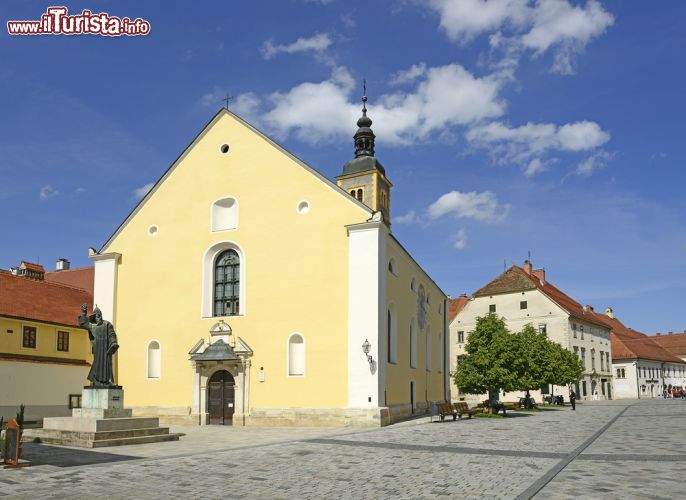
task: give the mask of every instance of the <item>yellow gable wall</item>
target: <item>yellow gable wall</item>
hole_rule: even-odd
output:
[[[191,406],[193,372],[188,352],[200,338],[209,339],[208,330],[218,319],[201,317],[203,258],[208,248],[219,241],[231,240],[243,250],[246,281],[245,316],[227,317],[235,336],[240,336],[254,351],[251,370],[250,407],[347,407],[347,317],[348,243],[345,225],[368,220],[370,213],[320,179],[228,113],[222,112],[202,137],[159,186],[131,220],[103,251],[121,253],[116,298],[116,327],[121,347],[118,356],[118,382],[125,387],[127,406]],[[229,196],[237,198],[239,204],[238,229],[212,233],[210,229],[211,204],[217,199]],[[305,377],[287,377],[287,339],[293,331],[304,335],[306,351]],[[147,345],[153,338],[161,344],[161,379],[148,381],[146,370]],[[307,215],[297,214],[296,207],[301,200],[308,200],[311,208]],[[154,238],[147,234],[151,224],[159,226]],[[256,374],[264,366],[265,382],[259,382]],[[230,144],[229,154],[220,154],[220,145]]]
[[[388,303],[395,305],[397,324],[397,363],[387,363],[388,370],[386,386],[386,399],[388,405],[410,403],[410,381],[415,381],[415,393],[416,401],[444,400],[444,369],[439,373],[439,341],[441,332],[445,336],[444,302],[446,297],[440,289],[436,286],[393,238],[388,238],[387,259],[394,259],[396,273],[387,272]],[[423,284],[426,293],[431,295],[431,303],[426,305],[426,327],[421,331],[417,324],[417,347],[416,368],[410,367],[410,325],[412,320],[417,321],[418,294],[410,288],[413,277],[416,281],[416,290]],[[431,371],[426,371],[426,336],[429,328],[431,332],[432,358]]]
[[[91,347],[87,332],[79,328],[60,326],[59,325],[0,317],[0,353],[59,358],[92,361]],[[24,325],[36,328],[36,348],[25,348],[22,341]],[[69,351],[57,351],[57,331],[64,331],[69,332]]]

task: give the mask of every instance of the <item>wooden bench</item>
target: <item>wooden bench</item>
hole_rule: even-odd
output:
[[[457,414],[453,406],[449,403],[437,403],[438,410],[438,414],[442,423],[447,415],[452,415],[454,422],[457,418]]]
[[[461,420],[463,414],[469,415],[470,420],[474,414],[478,413],[478,410],[474,409],[470,409],[466,402],[458,402],[453,405],[456,413]]]

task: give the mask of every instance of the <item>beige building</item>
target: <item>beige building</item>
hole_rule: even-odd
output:
[[[82,304],[93,302],[93,267],[69,270],[69,262],[60,258],[55,272],[46,272],[43,266],[25,261],[10,270],[0,270],[0,416],[14,417],[18,406],[24,403],[26,422],[36,421],[48,416],[65,416],[70,414],[71,407],[79,404],[82,387],[88,383],[87,376],[92,358],[88,332],[78,326],[77,319]]]
[[[531,324],[540,332],[544,332],[552,340],[573,352],[580,358],[585,367],[584,374],[576,390],[579,399],[612,399],[612,381],[610,328],[598,319],[590,306],[583,306],[546,280],[545,269],[534,270],[530,261],[525,261],[524,267],[513,266],[473,294],[471,298],[461,297],[454,299],[451,308],[455,315],[451,320],[449,330],[450,371],[454,372],[460,359],[465,353],[464,348],[470,332],[474,330],[477,318],[492,313],[504,318],[509,330],[513,332],[520,331],[526,324]],[[453,400],[481,401],[484,396],[463,394],[452,384],[451,392]],[[567,387],[555,387],[553,392],[568,398],[569,392]],[[515,400],[524,393],[508,393],[500,397],[505,400]],[[543,394],[539,391],[531,391],[531,395],[539,402],[542,398]]]

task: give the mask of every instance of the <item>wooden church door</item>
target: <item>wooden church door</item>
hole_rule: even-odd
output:
[[[235,384],[233,376],[227,370],[222,370],[213,374],[208,385],[208,411],[210,418],[210,424],[217,425],[232,425],[235,402]]]

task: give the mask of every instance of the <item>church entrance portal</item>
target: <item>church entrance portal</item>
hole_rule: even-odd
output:
[[[212,375],[208,384],[208,409],[210,424],[219,425],[232,425],[235,402],[235,384],[233,376],[227,370],[220,370]]]

